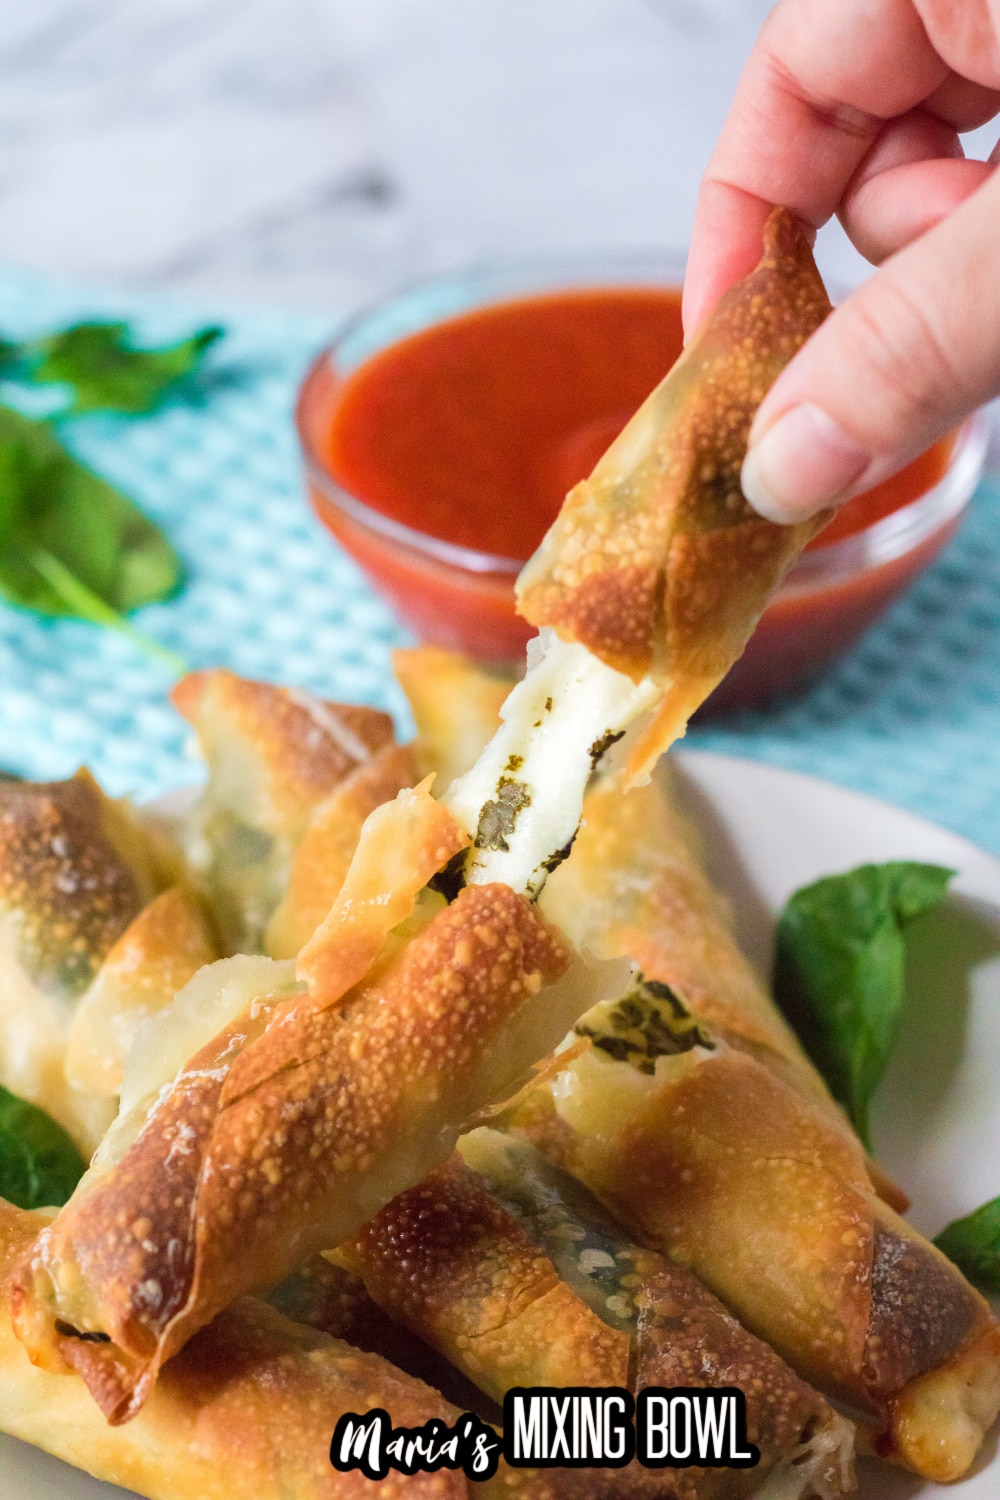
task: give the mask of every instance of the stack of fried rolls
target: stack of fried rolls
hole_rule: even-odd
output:
[[[767,999],[751,982],[668,824],[653,818],[661,788],[626,795],[615,782],[593,790],[578,843],[540,905],[500,881],[457,888],[448,876],[471,840],[394,743],[387,718],[214,672],[181,683],[176,702],[196,726],[213,774],[182,840],[178,902],[132,937],[150,966],[145,1001],[112,952],[171,879],[150,880],[90,964],[95,1021],[73,1052],[75,1076],[120,1094],[119,1113],[73,1198],[50,1222],[14,1216],[4,1229],[12,1340],[0,1326],[18,1432],[49,1447],[60,1442],[30,1410],[74,1411],[82,1434],[76,1460],[163,1497],[215,1497],[230,1465],[248,1493],[327,1497],[367,1493],[368,1480],[332,1478],[315,1456],[322,1409],[327,1443],[338,1412],[388,1404],[397,1423],[451,1408],[411,1379],[252,1300],[324,1251],[339,1251],[375,1298],[496,1398],[516,1378],[546,1371],[572,1384],[605,1370],[631,1387],[724,1371],[745,1387],[763,1463],[752,1487],[741,1471],[680,1470],[666,1479],[583,1471],[499,1473],[493,1492],[544,1500],[668,1496],[673,1500],[830,1498],[851,1488],[851,1431],[805,1380],[869,1413],[884,1451],[935,1478],[966,1468],[1000,1399],[997,1329],[985,1302],[877,1196],[892,1189],[871,1167]],[[766,387],[829,309],[801,229],[781,211],[770,220],[762,265],[717,310],[676,369],[568,504],[521,583],[524,612],[630,677],[655,679],[662,706],[630,752],[625,779],[639,780],[742,648],[771,590],[815,527],[775,528],[750,513],[737,482],[747,428]],[[416,753],[450,773],[467,754],[493,685],[472,704],[450,749],[425,715]],[[186,1490],[184,1460],[164,1453],[171,1420],[210,1456]],[[463,1162],[448,1159],[464,1126],[515,1094],[495,1117],[520,1144],[488,1132],[469,1137]],[[301,1404],[306,1459],[296,1473],[274,1423]],[[465,1478],[447,1473],[399,1482],[406,1494],[464,1495]],[[676,937],[705,944],[701,992],[696,947],[687,974],[670,970]],[[174,1474],[162,1481],[136,1457],[145,1433]],[[409,1285],[396,1240],[433,1262]],[[537,1350],[531,1338],[550,1304],[567,1316]],[[236,1370],[230,1409],[214,1382],[228,1359]],[[414,1212],[438,1219],[439,1235],[413,1236]],[[661,862],[648,846],[662,836],[671,854]]]
[[[624,792],[615,780],[598,781],[588,794],[583,824],[569,858],[549,879],[540,904],[575,942],[601,955],[629,954],[650,986],[628,1007],[603,1007],[580,1021],[564,1057],[552,1059],[542,1083],[522,1097],[508,1123],[590,1187],[640,1243],[661,1249],[697,1275],[805,1378],[868,1416],[877,1452],[945,1483],[967,1472],[1000,1405],[1000,1333],[985,1301],[941,1254],[899,1216],[907,1201],[866,1153],[734,937],[727,908],[702,867],[695,826],[677,805],[677,773],[668,761],[648,785]],[[396,655],[418,727],[417,750],[425,767],[442,763],[450,737],[435,682],[443,668],[436,652],[419,648]],[[493,682],[469,661],[449,661],[445,681],[464,680],[462,741],[474,752],[495,730]]]

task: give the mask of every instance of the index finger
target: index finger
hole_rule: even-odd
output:
[[[910,0],[781,0],[761,30],[701,186],[684,293],[685,327],[689,334],[725,290],[750,272],[759,257],[764,223],[773,204],[786,206],[816,229],[834,213],[850,180],[887,120],[905,113],[933,93],[951,73],[948,64],[935,51]]]

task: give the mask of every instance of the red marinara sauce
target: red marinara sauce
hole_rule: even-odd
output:
[[[531,630],[513,612],[513,579],[556,515],[565,494],[592,466],[681,352],[680,290],[614,286],[533,296],[486,306],[430,327],[385,348],[343,376],[324,356],[311,370],[299,400],[299,428],[323,474],[311,476],[310,491],[316,510],[412,629],[421,637],[494,661],[517,661]],[[831,591],[775,600],[762,621],[725,704],[760,700],[793,685],[839,654],[930,558],[924,554],[917,567],[876,569]],[[951,440],[937,445],[891,481],[846,506],[812,547],[847,537],[927,491],[945,471]]]

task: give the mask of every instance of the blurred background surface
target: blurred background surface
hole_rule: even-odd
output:
[[[699,181],[768,0],[0,0],[0,333],[26,338],[86,316],[127,316],[146,342],[181,336],[201,320],[227,324],[203,404],[178,399],[152,418],[84,417],[71,423],[73,449],[131,495],[167,530],[192,575],[180,599],[143,610],[143,628],[197,666],[221,661],[249,675],[295,681],[325,695],[400,706],[387,669],[397,624],[306,510],[290,409],[307,359],[349,311],[425,274],[484,261],[578,250],[682,248],[688,239]],[[815,690],[766,714],[742,715],[692,736],[699,743],[818,774],[907,806],[1000,850],[1000,485],[986,482],[954,542],[907,596]],[[3,606],[0,610],[0,764],[36,776],[64,776],[85,760],[112,791],[153,794],[199,774],[164,696],[169,675],[112,633]],[[819,260],[830,281],[848,286],[867,270],[835,225],[820,234]],[[968,142],[970,155],[988,155],[996,129]]]
[[[165,290],[334,311],[364,301],[411,277],[483,259],[585,248],[682,246],[688,238],[699,178],[769,0],[141,0],[0,0],[0,257],[9,262],[140,290]],[[854,280],[863,265],[835,229],[824,236],[822,254],[826,270],[840,280]]]

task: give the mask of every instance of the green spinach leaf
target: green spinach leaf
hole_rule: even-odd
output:
[[[40,1108],[16,1096],[0,1085],[0,1196],[19,1207],[26,1209],[62,1205],[69,1198],[87,1165],[68,1134]]]
[[[935,1239],[936,1246],[955,1263],[971,1281],[987,1292],[1000,1293],[1000,1197],[988,1202],[970,1214],[949,1224]]]
[[[937,866],[907,862],[862,866],[845,874],[827,877],[792,895],[779,921],[776,940],[775,990],[778,1001],[836,1098],[846,1109],[865,1145],[869,1144],[869,1108],[872,1094],[888,1062],[896,1035],[904,990],[904,930],[908,922],[940,901],[954,872]]]
[[[12,603],[53,616],[84,619],[122,630],[163,656],[163,650],[139,635],[122,615],[142,605],[167,599],[180,587],[184,575],[180,560],[158,528],[119,490],[72,456],[48,423],[33,420],[0,405],[0,594]]]
[[[129,325],[123,322],[85,322],[40,341],[41,357],[31,366],[30,377],[36,383],[56,382],[68,384],[74,388],[73,413],[104,409],[139,414],[153,410],[173,386],[196,370],[208,349],[221,337],[223,330],[216,326],[206,327],[174,344],[152,349],[137,349],[131,343]]]

